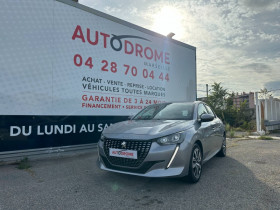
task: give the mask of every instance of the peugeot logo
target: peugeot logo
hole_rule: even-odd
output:
[[[122,148],[126,148],[126,142],[124,140],[121,144]]]

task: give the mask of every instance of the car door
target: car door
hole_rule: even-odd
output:
[[[222,129],[223,125],[221,121],[215,114],[211,108],[206,104],[205,103],[205,107],[206,107],[209,114],[213,114],[215,116],[214,120],[213,120],[211,125],[213,134],[213,152],[220,150],[222,144],[223,138],[223,133]]]
[[[213,136],[212,121],[208,122],[200,122],[200,125],[199,132],[202,137],[201,142],[202,140],[203,145],[204,157],[204,159],[207,159],[209,155],[211,155],[212,152],[214,148],[213,143]],[[204,114],[208,114],[208,112],[206,108],[203,103],[201,103],[198,105],[197,112],[198,119],[200,119],[201,115]]]

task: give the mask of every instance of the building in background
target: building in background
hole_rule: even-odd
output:
[[[238,93],[234,96],[233,101],[233,105],[237,107],[238,108],[240,108],[241,104],[245,101],[246,101],[246,108],[253,109],[255,109],[254,94],[253,92],[245,93],[244,91],[243,93],[239,95]]]

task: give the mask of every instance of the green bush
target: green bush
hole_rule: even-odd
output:
[[[229,132],[231,129],[231,127],[227,122],[225,128],[226,128],[226,132]]]
[[[273,138],[268,136],[261,136],[259,137],[258,138],[258,139],[263,140],[273,140]]]
[[[253,122],[253,120],[249,122],[248,125],[248,130],[252,131],[256,130],[256,121],[254,120]]]
[[[20,161],[17,168],[23,170],[21,169],[26,169],[31,168],[31,166],[27,157],[26,157]]]
[[[235,131],[239,132],[243,132],[245,130],[243,128],[239,127],[238,127],[234,129]]]
[[[230,138],[234,138],[235,134],[235,133],[233,129],[231,129],[230,132]]]
[[[241,128],[247,130],[248,128],[248,122],[244,121],[242,125],[241,124]]]

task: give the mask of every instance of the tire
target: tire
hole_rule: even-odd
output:
[[[217,154],[217,156],[221,157],[225,157],[226,155],[226,137],[224,134],[223,139],[222,145],[220,150]]]
[[[189,172],[187,177],[186,178],[189,182],[194,183],[198,182],[201,176],[202,170],[202,151],[199,145],[198,144],[194,144],[191,155],[189,166]]]

